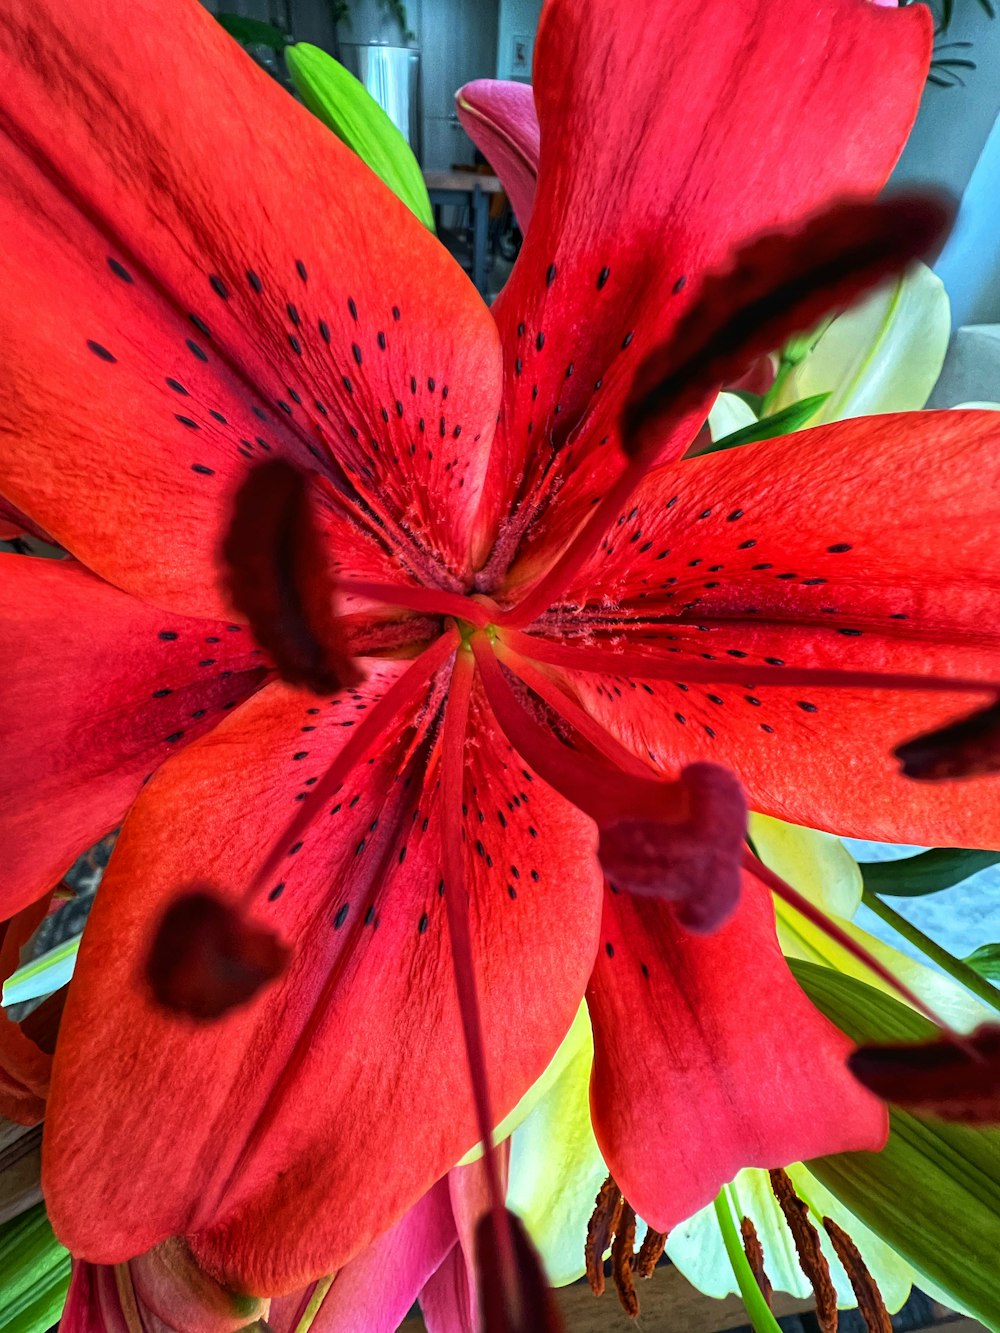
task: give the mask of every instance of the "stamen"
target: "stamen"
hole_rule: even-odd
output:
[[[647,1231],[634,1264],[634,1271],[636,1275],[645,1279],[650,1279],[664,1251],[667,1240],[666,1234],[655,1231],[651,1227],[647,1227]]]
[[[635,1289],[632,1273],[634,1260],[634,1244],[636,1228],[636,1216],[633,1208],[626,1199],[623,1203],[620,1218],[612,1248],[612,1274],[621,1306],[630,1318],[635,1318],[639,1312],[639,1304]]]
[[[341,785],[351,770],[365,759],[382,740],[391,721],[405,708],[416,705],[428,682],[462,641],[456,628],[452,626],[415,659],[372,708],[368,710],[330,766],[288,823],[248,886],[243,898],[244,909],[264,890],[270,888],[270,881],[287,852],[314,819],[316,812]]]
[[[836,1333],[838,1325],[837,1296],[826,1258],[821,1249],[819,1234],[808,1218],[808,1207],[797,1195],[791,1180],[783,1169],[773,1169],[769,1173],[772,1189],[792,1236],[801,1269],[812,1285],[816,1300],[816,1316],[822,1333]]]
[[[573,725],[574,729],[621,769],[645,780],[658,775],[619,742],[553,681],[526,659],[506,646],[500,638],[494,644],[495,656],[557,712]]]
[[[460,651],[456,657],[446,709],[441,745],[442,867],[446,888],[445,899],[453,965],[480,1139],[484,1146],[483,1163],[490,1200],[490,1214],[500,1265],[500,1282],[506,1304],[521,1301],[513,1234],[506,1206],[493,1137],[494,1119],[490,1097],[485,1045],[473,957],[461,825],[457,823],[464,799],[465,750],[475,665],[468,651]],[[512,1310],[512,1322],[519,1322],[519,1310]]]
[[[338,585],[340,593],[364,598],[390,606],[416,610],[427,614],[453,617],[483,629],[490,621],[490,616],[482,604],[468,597],[442,589],[355,580],[343,580]]]
[[[829,311],[838,309],[893,272],[901,271],[930,247],[945,230],[949,213],[936,198],[913,195],[893,200],[840,203],[803,224],[797,234],[772,234],[756,238],[736,254],[729,268],[704,280],[701,294],[672,338],[640,367],[621,426],[626,465],[587,520],[531,592],[501,618],[500,624],[518,626],[530,624],[569,589],[646,474],[656,465],[662,441],[682,425],[684,414],[691,414],[693,429],[704,417],[704,400],[733,373],[803,328],[811,328]]]
[[[485,636],[475,633],[470,641],[491,707],[501,728],[523,759],[547,782],[596,822],[601,834],[599,856],[607,877],[623,890],[670,902],[683,926],[696,931],[710,931],[722,924],[734,910],[740,893],[740,861],[748,814],[738,780],[722,766],[700,762],[687,766],[677,781],[633,776],[594,754],[585,754],[559,741],[525,711],[511,690]]]
[[[744,1251],[755,1280],[768,1307],[772,1305],[773,1289],[765,1270],[765,1258],[763,1248],[752,1220],[747,1215],[741,1218],[740,1228]]]
[[[610,1173],[596,1197],[594,1210],[589,1221],[585,1250],[586,1275],[596,1297],[602,1295],[605,1289],[604,1255],[616,1233],[624,1203],[623,1196]]]
[[[735,683],[750,688],[761,685],[893,689],[940,693],[973,693],[1000,692],[1000,680],[964,677],[950,678],[907,673],[885,673],[819,668],[778,667],[745,663],[741,665],[720,662],[709,665],[684,659],[666,660],[663,655],[636,649],[622,650],[612,643],[602,648],[557,641],[505,627],[500,631],[498,642],[528,659],[584,673],[617,674],[639,679],[660,679],[715,683]]]
[[[856,1298],[859,1312],[864,1320],[868,1333],[892,1333],[892,1322],[878,1287],[851,1237],[829,1217],[823,1217],[823,1225],[847,1274]]]

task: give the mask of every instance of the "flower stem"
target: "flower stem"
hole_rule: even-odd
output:
[[[714,1209],[722,1237],[746,1310],[755,1333],[781,1333],[780,1327],[770,1309],[756,1281],[744,1251],[742,1241],[735,1224],[728,1187],[724,1185],[714,1202]]]
[[[887,904],[870,890],[865,888],[862,895],[862,902],[883,921],[935,963],[945,972],[989,1006],[1000,1013],[1000,991],[970,966],[947,951]]]
[[[330,1275],[317,1281],[304,1311],[302,1311],[295,1326],[294,1333],[308,1333],[329,1291],[333,1284],[335,1275]]]

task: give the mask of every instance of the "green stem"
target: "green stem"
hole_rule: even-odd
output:
[[[722,1237],[746,1310],[755,1333],[781,1333],[780,1327],[770,1309],[757,1283],[743,1248],[742,1239],[735,1225],[728,1189],[725,1185],[714,1201],[714,1209]]]
[[[935,963],[945,972],[986,1004],[1000,1012],[1000,991],[965,962],[955,957],[883,901],[870,890],[865,888],[862,895],[862,902],[883,921]]]
[[[308,1304],[301,1318],[296,1326],[295,1333],[308,1333],[334,1281],[336,1273],[318,1280]]]
[[[759,419],[770,415],[774,404],[787,378],[797,363],[782,357],[779,363],[774,380],[765,394],[760,406]]]

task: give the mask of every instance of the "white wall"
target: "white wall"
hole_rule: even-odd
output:
[[[991,21],[976,0],[956,0],[954,22],[939,42],[972,41],[971,48],[939,52],[976,61],[976,70],[957,70],[967,86],[943,88],[928,84],[914,130],[892,180],[894,184],[932,183],[962,202],[957,224],[935,267],[944,282],[952,303],[953,327],[975,322],[1000,322],[1000,18]]]
[[[533,42],[542,6],[542,0],[499,0],[499,15],[496,77],[503,79],[515,78],[530,82],[530,71],[515,71],[512,67],[515,37],[526,36]]]

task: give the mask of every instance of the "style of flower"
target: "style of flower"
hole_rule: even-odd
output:
[[[485,1077],[500,1117],[540,1075],[587,993],[595,1033],[594,1126],[604,1155],[634,1208],[662,1231],[694,1212],[737,1170],[881,1143],[885,1109],[847,1073],[848,1042],[805,1000],[780,957],[769,891],[749,871],[737,882],[743,807],[731,769],[755,809],[853,834],[907,840],[997,841],[995,782],[918,788],[891,771],[891,745],[967,710],[966,696],[931,689],[931,678],[994,678],[996,417],[976,413],[855,420],[725,454],[680,461],[714,394],[711,384],[640,446],[622,428],[638,367],[697,309],[704,277],[758,233],[789,225],[843,194],[872,195],[883,183],[913,119],[931,46],[928,15],[845,0],[716,0],[715,4],[548,0],[539,35],[534,88],[542,145],[531,225],[512,277],[491,313],[443,249],[362,165],[246,59],[193,0],[66,8],[14,0],[0,16],[0,204],[4,230],[0,487],[10,505],[71,552],[70,562],[4,559],[5,912],[38,898],[80,851],[128,816],[87,930],[63,1017],[46,1117],[44,1191],[57,1234],[86,1261],[119,1264],[177,1235],[211,1278],[253,1296],[287,1293],[343,1265],[395,1222],[481,1137]],[[251,471],[278,457],[309,478],[309,505],[339,582],[339,630],[363,678],[325,698],[281,682],[221,588],[219,553]],[[192,884],[207,884],[288,945],[288,969],[250,1001],[209,1025],[162,1010],[141,970],[162,913]],[[926,674],[928,692],[833,688],[843,672]],[[465,1029],[479,1017],[485,1054],[470,1090]],[[655,884],[636,846],[641,837],[660,860]],[[719,870],[725,901],[701,901]],[[795,685],[798,668],[835,673]],[[295,593],[317,593],[299,565]],[[675,904],[658,892],[679,873]]]

